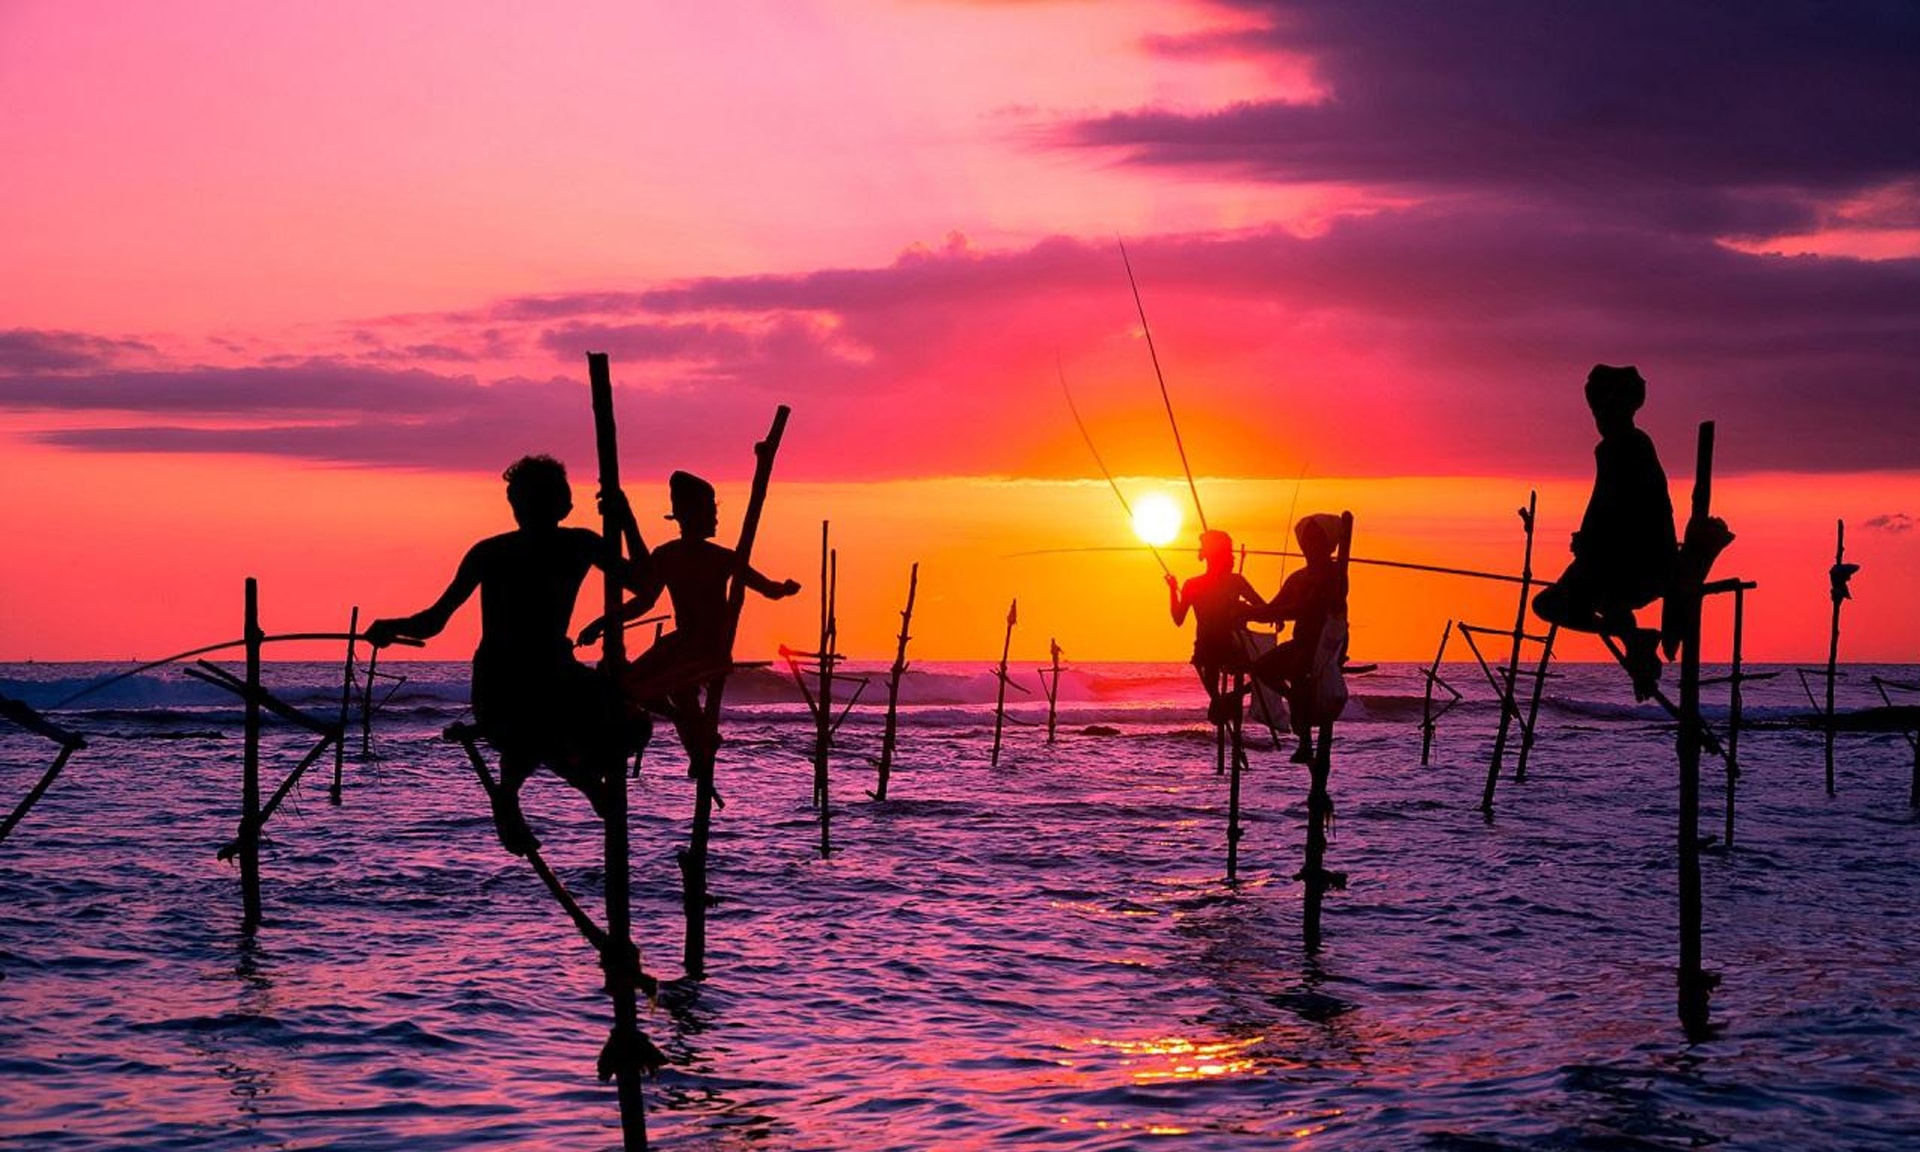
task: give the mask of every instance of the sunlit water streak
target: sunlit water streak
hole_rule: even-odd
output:
[[[1824,796],[1819,735],[1780,727],[1747,733],[1738,849],[1704,859],[1708,963],[1727,977],[1713,1004],[1723,1035],[1689,1046],[1675,1025],[1672,730],[1628,703],[1612,669],[1572,668],[1547,711],[1527,784],[1504,783],[1491,825],[1476,810],[1494,713],[1483,700],[1444,722],[1433,768],[1419,768],[1417,674],[1395,667],[1365,681],[1337,748],[1332,866],[1352,873],[1351,889],[1329,899],[1324,948],[1304,953],[1299,922],[1305,775],[1279,752],[1255,750],[1241,884],[1223,884],[1225,794],[1187,670],[1110,667],[1071,678],[1060,743],[1018,726],[999,770],[986,766],[991,723],[977,668],[941,668],[916,681],[889,802],[867,801],[877,723],[856,714],[835,767],[835,855],[821,860],[810,792],[809,729],[770,681],[743,685],[723,764],[709,979],[690,1002],[653,1009],[643,1024],[674,1062],[647,1090],[656,1146],[681,1149],[1258,1148],[1903,1148],[1920,1142],[1920,973],[1915,956],[1920,827],[1905,804],[1912,753],[1897,736],[1841,736],[1840,796]],[[461,669],[425,666],[377,725],[375,759],[350,761],[345,807],[328,807],[319,768],[274,823],[264,861],[267,923],[253,940],[240,935],[237,873],[213,858],[236,821],[239,713],[215,694],[161,675],[63,717],[94,740],[0,854],[0,1141],[31,1149],[439,1149],[615,1147],[616,1105],[591,1072],[609,1018],[593,958],[521,863],[501,853],[461,753],[434,737],[460,711]],[[692,794],[678,758],[661,751],[633,789],[636,922],[650,969],[678,974],[680,914],[672,850],[683,841]],[[526,799],[552,860],[590,902],[599,885],[597,828],[583,800],[544,776]],[[0,734],[0,803],[10,808],[52,757],[48,744]],[[272,668],[270,677],[309,708],[329,708],[333,668]],[[90,670],[0,666],[0,691],[27,696]],[[1756,687],[1763,720],[1805,707],[1796,683]],[[304,738],[280,728],[268,733],[270,780],[297,759]],[[1718,830],[1719,777],[1709,765],[1704,831]]]

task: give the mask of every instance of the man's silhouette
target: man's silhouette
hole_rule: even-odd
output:
[[[1287,578],[1275,598],[1263,608],[1251,614],[1250,619],[1275,623],[1294,621],[1293,635],[1256,659],[1252,674],[1262,683],[1283,694],[1288,704],[1289,725],[1300,741],[1292,759],[1300,764],[1313,761],[1312,731],[1319,717],[1314,692],[1316,676],[1337,675],[1343,652],[1336,650],[1322,654],[1322,642],[1331,618],[1345,611],[1348,590],[1345,575],[1334,559],[1343,520],[1327,513],[1303,517],[1295,527],[1295,535],[1306,564]],[[1337,638],[1330,643],[1344,646]]]
[[[680,535],[651,551],[651,577],[619,611],[620,621],[640,617],[653,607],[664,589],[672,599],[675,628],[632,662],[622,679],[621,690],[636,711],[658,707],[673,718],[684,747],[708,739],[697,730],[699,685],[728,667],[732,658],[728,643],[728,582],[736,569],[735,551],[711,541],[717,530],[717,501],[712,485],[698,476],[677,470],[669,476],[670,518],[677,522]],[[749,588],[773,600],[795,595],[802,587],[795,579],[776,582],[747,565],[742,574]],[[603,616],[583,628],[578,641],[582,646],[594,643],[609,624]],[[626,529],[637,538],[637,527]]]
[[[1235,552],[1230,534],[1220,530],[1203,531],[1199,540],[1199,558],[1206,563],[1206,571],[1182,583],[1171,573],[1166,574],[1170,613],[1175,626],[1183,626],[1190,610],[1196,618],[1196,636],[1191,661],[1210,697],[1209,719],[1216,724],[1226,722],[1234,698],[1218,694],[1221,675],[1246,669],[1248,660],[1242,625],[1249,610],[1259,611],[1267,604],[1235,568]]]
[[[560,526],[573,504],[564,465],[548,456],[527,456],[505,469],[506,495],[518,528],[480,541],[467,552],[448,587],[430,607],[412,616],[375,620],[366,636],[378,648],[401,636],[425,640],[442,632],[452,614],[478,590],[481,597],[482,635],[473,659],[471,694],[476,720],[485,738],[500,753],[500,787],[494,791],[494,814],[501,843],[517,855],[537,845],[519,808],[521,785],[544,763],[599,805],[606,772],[619,770],[627,744],[610,680],[574,660],[568,631],[577,595],[590,567],[612,571],[626,587],[638,591],[650,585],[644,554],[631,562],[621,558],[613,544],[592,530]]]
[[[1558,580],[1534,597],[1534,613],[1564,628],[1613,636],[1622,639],[1637,699],[1645,699],[1656,690],[1660,672],[1659,631],[1639,627],[1633,612],[1665,594],[1674,579],[1679,552],[1667,479],[1651,439],[1634,424],[1634,414],[1645,401],[1646,384],[1634,367],[1594,366],[1584,389],[1601,438],[1595,449],[1595,483],[1579,530],[1572,538],[1573,560]]]

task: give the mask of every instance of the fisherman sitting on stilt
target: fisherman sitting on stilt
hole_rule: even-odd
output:
[[[621,692],[635,712],[656,711],[671,718],[684,748],[690,752],[715,738],[705,731],[699,698],[700,686],[730,667],[727,600],[729,579],[736,571],[735,551],[710,540],[717,530],[717,504],[714,487],[703,478],[677,470],[669,478],[671,518],[677,522],[681,536],[652,551],[652,580],[618,612],[620,621],[637,618],[652,608],[663,589],[672,597],[675,627],[629,665],[621,680]],[[777,583],[748,565],[742,573],[748,587],[772,600],[797,594],[802,586],[792,579]],[[604,616],[583,628],[578,641],[583,646],[596,642],[609,623]]]
[[[1646,384],[1635,367],[1594,366],[1584,389],[1601,439],[1595,450],[1595,483],[1578,532],[1571,538],[1573,559],[1562,575],[1534,598],[1533,609],[1538,616],[1561,627],[1620,639],[1637,701],[1647,699],[1659,689],[1661,632],[1639,625],[1633,612],[1668,594],[1675,581],[1696,571],[1701,577],[1732,536],[1718,520],[1712,538],[1688,543],[1701,557],[1683,557],[1678,546],[1667,479],[1650,436],[1634,425],[1634,414],[1645,402]]]
[[[1235,568],[1235,550],[1229,533],[1211,529],[1200,534],[1198,555],[1206,564],[1206,571],[1186,581],[1184,587],[1173,573],[1166,574],[1172,620],[1177,627],[1184,625],[1189,610],[1196,616],[1196,637],[1191,661],[1209,695],[1209,721],[1217,725],[1231,722],[1238,707],[1238,698],[1221,686],[1223,677],[1247,670],[1248,662],[1242,627],[1247,611],[1265,609],[1266,603]]]
[[[367,630],[368,641],[380,648],[399,638],[428,639],[442,632],[453,612],[480,591],[483,633],[473,659],[471,697],[480,734],[500,753],[500,780],[492,799],[497,832],[507,850],[520,856],[538,845],[522,814],[518,798],[521,786],[543,764],[585,793],[599,810],[608,772],[623,770],[625,750],[646,738],[623,725],[611,682],[574,659],[567,631],[579,589],[592,566],[613,572],[622,584],[638,593],[651,583],[644,554],[630,561],[596,531],[560,526],[573,504],[564,465],[548,456],[526,456],[503,473],[517,530],[480,540],[466,554],[447,589],[432,606],[411,616],[376,620]]]
[[[1254,679],[1281,693],[1287,701],[1290,727],[1300,740],[1292,761],[1305,764],[1313,760],[1312,732],[1324,711],[1337,712],[1346,699],[1340,665],[1345,655],[1346,636],[1343,627],[1329,627],[1345,618],[1347,591],[1345,574],[1334,560],[1343,524],[1340,516],[1317,514],[1300,519],[1294,532],[1306,564],[1287,578],[1275,598],[1263,609],[1250,614],[1251,620],[1275,623],[1294,621],[1293,635],[1256,659],[1252,669]]]

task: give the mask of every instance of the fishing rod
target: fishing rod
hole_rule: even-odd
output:
[[[1123,239],[1115,237],[1122,257],[1163,402],[1202,530],[1208,530],[1208,524],[1184,446],[1148,322],[1142,300]]]
[[[1523,577],[1486,571],[1391,560],[1350,556],[1350,564],[1464,577],[1515,584],[1523,583]],[[1138,551],[1135,546],[1085,546],[1070,548],[1036,549],[1008,554],[1007,558],[1018,558],[1034,556],[1085,553]],[[1306,559],[1302,553],[1280,549],[1246,549],[1246,555]],[[1536,579],[1529,581],[1533,586],[1543,588],[1552,586],[1553,582]]]
[[[147,671],[186,659],[227,649],[245,646],[248,640],[244,638],[198,647],[138,666],[85,686],[50,706],[54,709],[63,708],[80,698]],[[260,643],[299,641],[321,641],[362,640],[366,638],[365,633],[329,632],[312,632],[261,636]],[[424,642],[407,638],[395,638],[394,643],[412,647],[422,647]]]
[[[1100,470],[1131,523],[1134,515],[1132,507],[1107,467],[1078,411],[1065,378],[1063,366],[1056,355],[1056,367],[1063,393],[1077,428]],[[1173,576],[1173,572],[1155,545],[1147,544],[1148,548],[1166,575]]]

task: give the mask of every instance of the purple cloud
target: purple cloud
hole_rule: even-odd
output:
[[[1896,534],[1904,533],[1913,529],[1916,522],[1913,516],[1904,512],[1895,512],[1875,516],[1865,521],[1865,526],[1870,529]]]
[[[1920,139],[1910,111],[1920,105],[1920,10],[1899,4],[1674,4],[1656,0],[1577,5],[1515,0],[1438,4],[1417,0],[1360,0],[1331,4],[1294,0],[1222,0],[1263,22],[1261,27],[1203,39],[1149,43],[1157,51],[1308,59],[1327,98],[1317,103],[1253,100],[1194,114],[1149,108],[1084,119],[1066,126],[1061,139],[1071,145],[1113,148],[1137,165],[1218,169],[1268,181],[1356,184],[1427,196],[1492,195],[1505,203],[1576,205],[1583,214],[1650,221],[1666,229],[1720,235],[1775,235],[1811,226],[1823,198],[1911,179],[1920,171]]]
[[[156,350],[150,345],[140,341],[109,338],[77,332],[24,329],[0,330],[0,374],[56,373],[94,369],[112,364],[131,354],[151,354]]]

